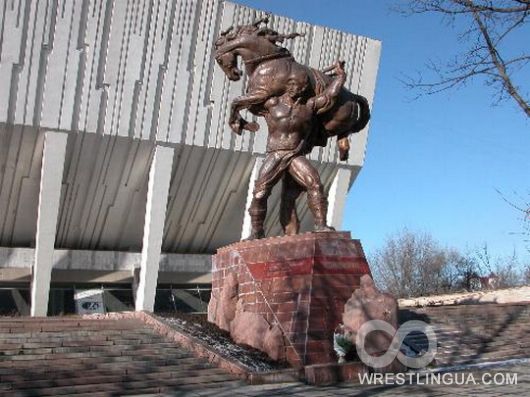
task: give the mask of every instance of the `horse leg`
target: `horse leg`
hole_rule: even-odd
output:
[[[244,129],[250,131],[255,132],[260,128],[257,122],[248,122],[240,115],[240,111],[249,107],[255,105],[265,102],[268,98],[268,94],[264,92],[259,91],[257,92],[252,92],[245,96],[240,96],[234,99],[231,104],[231,110],[229,120],[229,124],[232,130],[239,135],[241,134]]]

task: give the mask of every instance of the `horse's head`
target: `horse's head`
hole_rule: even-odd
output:
[[[234,50],[223,51],[219,51],[216,47],[216,53],[215,57],[216,61],[223,71],[227,76],[230,80],[235,81],[239,80],[243,72],[238,68],[237,63],[237,54]]]
[[[248,68],[249,63],[258,61],[263,58],[271,55],[280,54],[290,54],[286,49],[278,45],[286,39],[294,38],[302,35],[295,33],[284,35],[279,33],[265,26],[260,26],[262,23],[267,24],[269,19],[266,17],[257,21],[250,25],[244,25],[229,28],[221,34],[214,44],[216,61],[230,80],[236,81],[240,79],[242,72],[238,67],[237,62],[238,56],[242,57]]]

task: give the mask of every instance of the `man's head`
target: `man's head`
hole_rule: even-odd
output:
[[[291,98],[296,99],[302,96],[307,89],[308,85],[308,80],[306,74],[300,74],[296,75],[291,75],[286,84],[285,93],[291,97]]]

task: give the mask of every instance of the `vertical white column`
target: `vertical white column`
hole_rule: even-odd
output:
[[[161,250],[170,182],[174,152],[173,148],[157,146],[155,152],[151,165],[149,176],[142,251],[141,255],[140,274],[136,297],[135,305],[137,311],[144,310],[149,311],[153,311],[154,306]]]
[[[248,187],[247,198],[246,202],[242,228],[241,239],[244,239],[250,236],[251,230],[251,221],[250,216],[248,211],[253,197],[253,191],[255,182],[259,175],[259,171],[263,163],[264,157],[258,156],[255,161],[251,174]]]
[[[329,201],[327,219],[328,224],[338,230],[342,227],[343,215],[346,198],[349,189],[352,176],[352,170],[348,168],[339,167],[330,187],[328,194],[328,203]]]
[[[31,293],[31,316],[46,316],[47,314],[51,275],[53,264],[53,254],[56,235],[57,220],[60,201],[67,137],[67,133],[51,132],[45,132],[42,160],[36,238],[36,246],[32,276]]]

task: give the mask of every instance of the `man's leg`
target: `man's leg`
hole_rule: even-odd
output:
[[[249,209],[249,213],[251,220],[251,235],[246,239],[250,240],[263,238],[265,236],[264,229],[264,223],[267,212],[267,200],[271,193],[273,187],[282,175],[276,171],[278,163],[278,159],[275,153],[269,153],[266,157],[259,172],[259,175],[254,186],[253,197]]]
[[[302,188],[287,171],[284,175],[282,182],[282,190],[280,210],[280,221],[285,235],[291,235],[298,234],[299,230],[299,221],[296,210],[296,201],[302,191]]]
[[[297,182],[305,188],[307,192],[307,199],[308,205],[313,215],[315,223],[314,231],[318,232],[325,231],[330,231],[335,230],[331,227],[327,226],[327,216],[328,202],[318,172],[305,157],[301,156],[293,160],[289,168],[289,172],[296,182]]]

